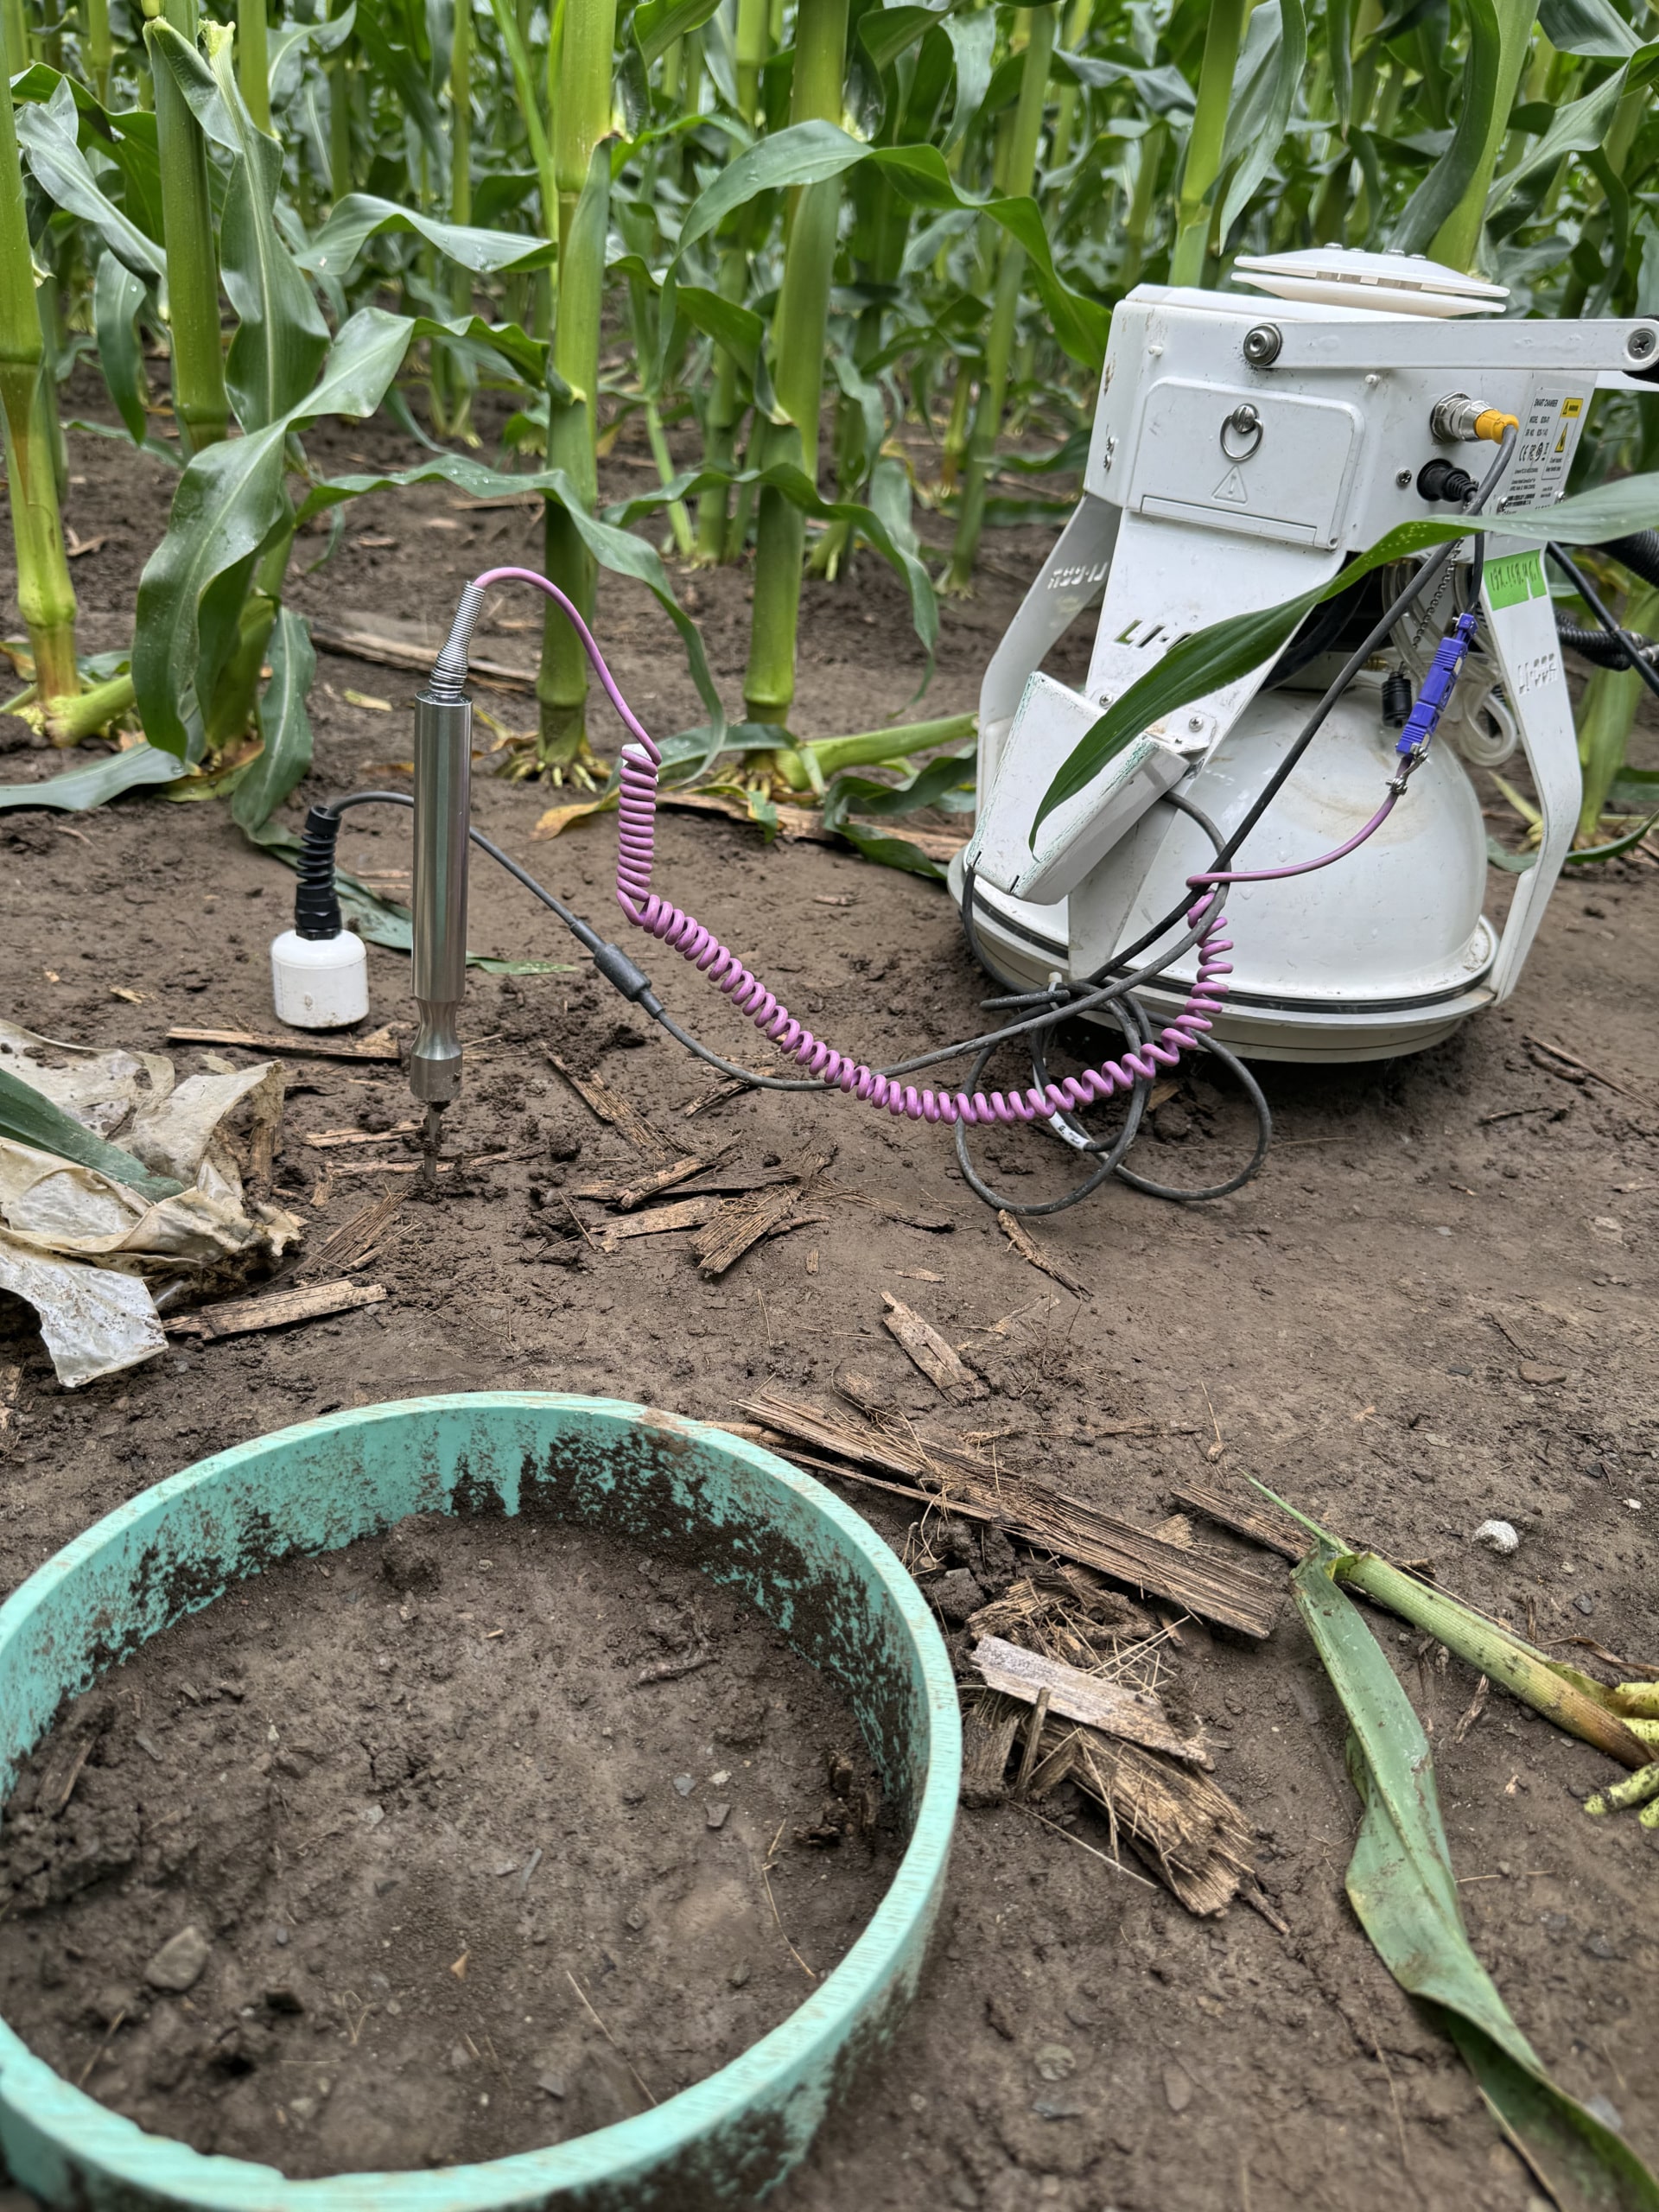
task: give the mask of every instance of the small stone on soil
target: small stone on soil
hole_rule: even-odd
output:
[[[212,1949],[208,1940],[196,1927],[191,1924],[172,1937],[153,1955],[144,1968],[144,1979],[151,1986],[181,1994],[194,1986],[205,1969]]]

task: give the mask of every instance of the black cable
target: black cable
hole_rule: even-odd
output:
[[[1257,1140],[1245,1166],[1224,1182],[1192,1192],[1162,1185],[1134,1173],[1122,1162],[1138,1131],[1150,1090],[1150,1078],[1141,1078],[1131,1087],[1129,1108],[1123,1128],[1110,1138],[1090,1139],[1074,1115],[1059,1109],[1051,1118],[1065,1125],[1076,1149],[1103,1154],[1100,1166],[1069,1192],[1050,1201],[1023,1201],[995,1191],[977,1174],[967,1153],[966,1123],[956,1123],[955,1143],[959,1165],[969,1185],[984,1202],[1018,1215],[1048,1216],[1065,1211],[1093,1193],[1111,1173],[1147,1194],[1185,1203],[1226,1196],[1255,1175],[1265,1160],[1272,1141],[1272,1115],[1262,1088],[1236,1054],[1207,1036],[1195,1040],[1220,1058],[1236,1075],[1257,1114]],[[1125,978],[1111,988],[1112,1010],[1132,1050],[1151,1042],[1154,1026]],[[1218,854],[1224,842],[1215,823],[1191,801],[1172,791],[1162,798],[1196,821]],[[1040,1031],[1028,1041],[1035,1086],[1045,1093],[1050,1083]],[[982,1080],[995,1046],[988,1043],[968,1080],[970,1090]]]
[[[1563,647],[1569,648],[1597,665],[1612,670],[1627,670],[1632,664],[1630,647],[1634,647],[1641,658],[1651,664],[1659,663],[1659,643],[1648,640],[1631,632],[1622,632],[1618,637],[1610,635],[1599,627],[1588,628],[1558,616],[1556,625],[1558,640]]]
[[[1191,1191],[1162,1185],[1141,1177],[1126,1166],[1117,1169],[1119,1179],[1144,1194],[1177,1202],[1193,1203],[1228,1196],[1252,1179],[1264,1163],[1273,1139],[1272,1112],[1262,1089],[1243,1059],[1211,1036],[1197,1039],[1202,1049],[1221,1060],[1239,1082],[1257,1116],[1257,1140],[1249,1160],[1235,1175],[1218,1184]]]
[[[1139,1082],[1132,1087],[1124,1126],[1092,1173],[1068,1192],[1049,1201],[1023,1201],[995,1192],[979,1177],[968,1154],[966,1138],[968,1124],[959,1120],[954,1125],[955,1147],[960,1169],[968,1185],[989,1206],[1020,1216],[1043,1217],[1065,1211],[1095,1192],[1115,1173],[1121,1172],[1121,1162],[1140,1127],[1147,1086]],[[1145,1033],[1135,1033],[1139,1010],[1129,1011],[1133,1002],[1115,1008],[1131,1048],[1146,1041]],[[971,1090],[982,1081],[996,1046],[988,1046],[980,1054],[967,1081]]]
[[[1629,654],[1629,663],[1650,690],[1659,696],[1659,671],[1649,664],[1636,639],[1619,626],[1587,578],[1560,545],[1552,540],[1547,546],[1548,552],[1569,579],[1601,626]]]
[[[492,857],[559,918],[591,954],[602,950],[605,942],[592,926],[542,885],[475,826],[469,825],[468,833],[471,841]],[[369,791],[352,794],[327,803],[315,810],[337,817],[351,808],[371,803],[385,803],[412,810],[416,802],[411,795],[384,791]]]

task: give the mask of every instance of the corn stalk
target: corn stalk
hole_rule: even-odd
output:
[[[600,345],[610,185],[607,136],[611,129],[615,0],[565,0],[552,144],[558,219],[558,285],[550,365],[547,448],[549,466],[563,469],[589,507],[597,499],[596,436]],[[585,719],[588,667],[581,644],[563,616],[550,604],[545,620],[537,688],[540,724],[539,756],[543,768],[558,775],[578,766],[587,746]],[[543,547],[545,571],[583,613],[591,617],[596,573],[593,557],[575,523],[561,502],[550,497],[545,505]]]
[[[740,393],[740,365],[735,354],[724,346],[717,348],[715,385],[708,407],[704,452],[710,468],[728,472],[734,464],[736,433],[743,411]],[[740,115],[752,129],[758,117],[760,75],[769,48],[767,0],[737,0],[734,72]],[[700,495],[696,518],[696,558],[706,564],[736,559],[742,547],[728,541],[728,486],[717,483]],[[748,282],[752,231],[751,209],[746,207],[734,218],[732,235],[721,256],[718,288],[720,298],[734,305],[741,304]]]
[[[1014,238],[1002,236],[983,372],[967,454],[957,531],[944,588],[959,594],[969,589],[983,518],[986,488],[1005,407],[1026,255]],[[1054,32],[1054,6],[1020,10],[1026,36],[1024,67],[1004,175],[998,180],[1003,192],[1012,194],[1030,193],[1034,186]]]
[[[209,188],[207,143],[200,127],[170,69],[156,64],[156,23],[164,21],[194,51],[197,33],[196,0],[143,0],[154,80],[170,323],[175,410],[188,454],[202,450],[226,436],[231,418],[221,345],[219,271]]]
[[[79,692],[75,639],[76,601],[67,569],[54,457],[53,421],[55,410],[37,301],[11,92],[9,83],[0,92],[0,410],[3,415],[4,452],[17,572],[17,594],[34,658],[36,696],[45,703]]]
[[[1212,0],[1209,9],[1195,111],[1181,169],[1175,236],[1168,280],[1174,285],[1199,285],[1203,281],[1205,259],[1215,215],[1215,189],[1220,175],[1234,79],[1250,0]]]
[[[766,438],[765,463],[793,465],[816,486],[825,337],[841,200],[838,176],[802,187],[791,212],[783,283],[772,328],[777,412]],[[785,726],[793,699],[804,532],[804,513],[780,491],[769,486],[761,492],[758,519],[754,597],[748,663],[744,681],[747,711],[753,721]],[[849,10],[848,0],[799,0],[791,123],[840,120]]]

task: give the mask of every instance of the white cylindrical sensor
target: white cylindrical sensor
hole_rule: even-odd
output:
[[[273,941],[270,950],[274,1005],[276,1018],[284,1024],[303,1029],[329,1029],[350,1025],[365,1018],[369,1009],[365,947],[361,938],[348,930],[326,938],[308,938],[289,929]]]

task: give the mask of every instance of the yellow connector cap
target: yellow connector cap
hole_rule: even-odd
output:
[[[1474,437],[1497,444],[1500,443],[1505,429],[1519,429],[1517,417],[1493,408],[1487,408],[1478,415],[1473,428]]]

